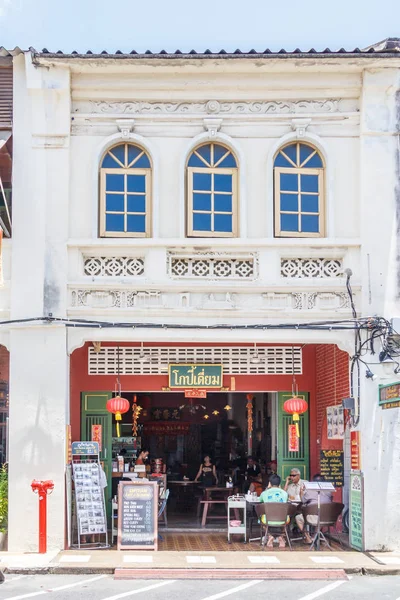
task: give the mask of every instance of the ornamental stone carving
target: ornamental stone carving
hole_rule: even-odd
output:
[[[95,277],[103,277],[107,276],[114,277],[134,277],[144,275],[144,258],[140,257],[131,257],[121,256],[113,257],[91,256],[83,255],[83,266],[85,275]]]
[[[343,261],[341,258],[337,259],[317,258],[286,258],[281,260],[281,276],[285,278],[335,278],[343,276]]]
[[[74,114],[87,111],[91,113],[100,114],[172,114],[199,113],[216,115],[233,114],[290,114],[355,112],[358,108],[358,101],[354,99],[321,99],[319,100],[305,100],[293,101],[289,100],[275,101],[249,101],[237,102],[210,100],[206,102],[154,102],[134,101],[128,102],[92,101],[78,104]]]
[[[188,255],[187,253],[171,252],[167,256],[168,273],[171,278],[188,279],[233,280],[253,280],[257,277],[258,271],[258,253],[245,254],[217,253],[195,253]]]

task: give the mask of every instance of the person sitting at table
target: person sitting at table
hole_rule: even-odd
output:
[[[303,505],[318,504],[318,491],[307,489],[303,486],[301,493],[301,497]],[[304,535],[304,539],[306,543],[312,543],[311,538],[305,526],[303,514],[298,514],[295,518],[297,526]],[[324,504],[331,503],[333,494],[332,490],[320,490],[320,504]],[[307,515],[307,524],[315,527],[318,523],[318,515]],[[315,482],[325,482],[325,477],[320,474],[315,474],[311,480]]]
[[[245,471],[245,476],[244,491],[246,494],[249,489],[251,483],[256,480],[259,475],[261,474],[261,470],[259,466],[255,460],[253,456],[249,455],[247,459],[247,463]]]
[[[250,483],[249,489],[249,493],[253,493],[255,492],[259,497],[262,493],[264,488],[262,484],[262,478],[261,473],[257,478]]]
[[[201,484],[203,488],[211,487],[217,483],[217,479],[216,468],[211,461],[210,456],[206,455],[204,458],[203,463],[200,465],[199,470],[194,481],[198,482],[199,478],[201,480]]]
[[[301,501],[301,491],[304,486],[304,480],[300,479],[301,473],[298,468],[293,468],[290,471],[290,475],[286,479],[284,489],[287,493],[289,502],[300,503]]]
[[[280,487],[281,483],[281,479],[279,475],[275,474],[270,474],[268,487],[260,496],[259,501],[264,503],[267,502],[273,502],[286,503],[288,500],[288,493]],[[274,526],[282,526],[284,522],[269,522],[268,525],[269,531],[269,535],[267,543],[267,547],[272,548],[274,541],[274,536],[270,534],[274,532]],[[279,535],[278,540],[279,544],[279,548],[285,548],[285,541],[282,535]],[[262,515],[261,519],[264,524],[266,521],[265,515]]]

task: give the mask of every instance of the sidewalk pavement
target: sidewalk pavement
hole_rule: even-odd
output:
[[[224,552],[154,551],[79,550],[60,551],[56,551],[41,555],[34,553],[19,554],[0,551],[0,568],[6,572],[22,574],[46,573],[83,574],[102,573],[115,574],[119,577],[175,578],[178,572],[189,578],[198,571],[207,570],[206,578],[218,578],[220,572],[222,578],[240,578],[267,570],[281,579],[285,572],[296,572],[300,579],[302,573],[314,572],[315,576],[337,572],[348,574],[383,575],[400,575],[400,552],[385,553],[335,552],[324,551],[318,552],[283,552],[266,550],[261,552],[247,551]]]

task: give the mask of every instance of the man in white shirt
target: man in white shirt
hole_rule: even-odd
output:
[[[303,489],[304,485],[304,481],[300,478],[301,474],[300,470],[296,468],[292,468],[289,475],[286,479],[284,490],[288,493],[288,502],[301,502],[301,493]]]

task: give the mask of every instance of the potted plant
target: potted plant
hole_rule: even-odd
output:
[[[0,467],[0,550],[4,550],[6,545],[7,530],[8,518],[8,474],[7,467],[5,464]]]

